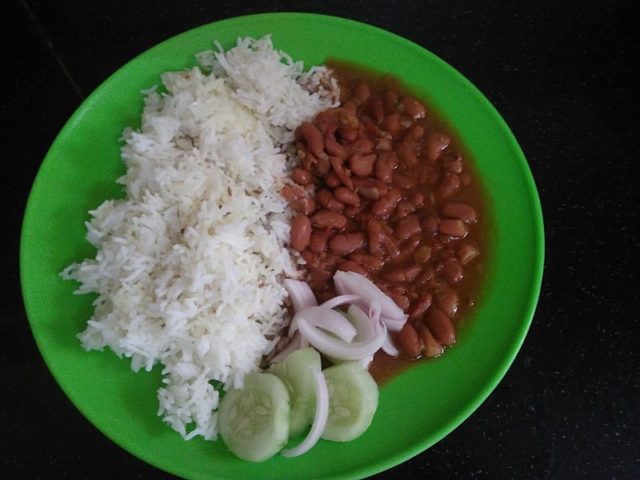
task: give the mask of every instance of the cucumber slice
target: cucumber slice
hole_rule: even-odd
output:
[[[270,367],[269,372],[281,379],[288,388],[291,400],[291,407],[289,427],[289,435],[294,436],[305,430],[314,421],[316,402],[315,387],[315,374],[321,371],[321,360],[320,355],[314,348],[303,348],[289,354],[286,358]]]
[[[343,442],[352,440],[360,436],[370,425],[378,404],[378,387],[374,380],[366,369],[357,362],[349,362],[327,368],[324,372],[329,392],[329,413],[326,427],[322,435],[324,439]]]
[[[261,462],[273,456],[283,448],[288,439],[290,404],[288,389],[279,378],[273,375],[265,373],[255,373],[246,375],[244,389],[228,391],[221,401],[218,411],[218,424],[221,437],[227,446],[234,454],[243,459],[255,462]]]

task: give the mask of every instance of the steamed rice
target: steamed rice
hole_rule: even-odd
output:
[[[245,374],[257,369],[262,357],[272,349],[286,320],[284,277],[297,277],[296,259],[288,248],[290,214],[280,192],[287,175],[287,149],[297,125],[332,105],[338,87],[323,89],[326,71],[320,67],[304,74],[302,64],[273,49],[270,37],[239,39],[235,48],[201,53],[197,57],[201,68],[163,74],[164,94],[153,88],[145,92],[145,105],[140,130],[124,130],[122,156],[128,171],[118,181],[125,187],[125,199],[108,200],[91,212],[86,237],[97,249],[96,257],[68,266],[62,277],[81,282],[76,294],[97,293],[94,312],[79,340],[88,351],[108,347],[120,357],[130,357],[132,370],[149,370],[161,362],[164,385],[158,390],[159,415],[186,439],[198,436],[213,440],[217,434],[215,411],[218,405],[218,391],[211,385],[214,380],[226,388],[241,387]]]

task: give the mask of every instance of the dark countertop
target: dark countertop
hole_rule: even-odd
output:
[[[1,193],[2,210],[8,217],[9,249],[0,259],[3,274],[0,325],[0,366],[4,385],[0,413],[0,453],[2,478],[97,478],[104,472],[115,478],[172,478],[128,454],[97,431],[70,403],[50,375],[37,350],[22,306],[18,268],[19,231],[29,188],[48,147],[69,116],[95,87],[122,64],[160,41],[195,26],[228,17],[268,11],[310,11],[353,18],[390,30],[427,48],[458,69],[486,95],[510,125],[528,159],[540,193],[545,219],[547,249],[542,293],[529,335],[509,372],[484,404],[456,430],[423,454],[374,478],[486,479],[640,479],[640,321],[637,265],[639,205],[637,167],[640,135],[635,70],[640,44],[633,35],[640,23],[633,1],[601,2],[552,2],[338,1],[137,1],[47,2],[40,0],[10,0],[5,6],[5,25],[14,25],[19,35],[3,43],[4,69],[0,119],[4,138],[0,171],[5,183]]]

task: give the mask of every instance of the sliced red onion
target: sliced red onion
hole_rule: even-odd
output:
[[[302,338],[300,334],[296,333],[291,339],[284,349],[277,354],[271,359],[270,363],[273,364],[277,363],[283,360],[291,353],[303,347],[302,342]]]
[[[292,279],[284,279],[284,285],[290,295],[294,310],[295,313],[309,306],[317,306],[318,304],[315,296],[309,285],[305,282]]]
[[[387,328],[388,330],[393,331],[398,331],[402,329],[405,324],[407,320],[407,317],[401,320],[388,318],[389,317],[381,317],[380,322],[384,324]]]
[[[340,295],[327,300],[319,306],[326,308],[332,309],[339,306],[349,303],[353,303],[360,300],[360,297],[357,295]]]
[[[393,357],[395,357],[399,356],[400,352],[399,351],[395,345],[388,332],[385,340],[381,348],[384,352]]]
[[[329,410],[329,395],[325,377],[323,373],[320,371],[315,373],[316,399],[316,407],[314,419],[310,430],[306,437],[298,446],[284,450],[281,452],[284,457],[293,457],[301,455],[310,450],[317,442],[320,438],[326,426]]]
[[[312,325],[328,332],[346,342],[351,342],[357,334],[356,329],[345,316],[331,309],[320,306],[308,307],[296,313],[292,322],[295,322],[299,328],[300,319],[304,318]]]
[[[380,302],[378,300],[374,300],[369,306],[369,309],[368,313],[369,317],[373,323],[376,323],[380,321],[381,314],[381,310],[382,310]]]
[[[367,357],[358,361],[362,366],[363,368],[368,369],[370,365],[373,360],[373,355],[368,357]]]
[[[303,317],[298,317],[298,327],[300,332],[309,342],[312,346],[322,353],[330,357],[341,360],[360,360],[372,355],[381,347],[385,340],[386,336],[386,328],[381,332],[369,340],[359,341],[348,343],[332,336],[315,327]]]
[[[357,304],[368,310],[370,305],[376,300],[380,302],[381,316],[399,321],[408,318],[394,301],[383,292],[371,281],[362,275],[352,272],[337,271],[333,276],[335,288],[341,295],[350,294],[360,295],[361,299]]]
[[[352,320],[357,332],[356,339],[362,341],[368,340],[374,337],[378,332],[378,328],[379,322],[373,322],[371,319],[358,305],[351,304],[347,312]]]

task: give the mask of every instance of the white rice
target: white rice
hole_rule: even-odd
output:
[[[262,357],[272,349],[286,320],[284,277],[297,277],[296,259],[288,249],[290,212],[279,193],[287,177],[287,156],[283,153],[293,138],[292,130],[300,123],[332,105],[337,92],[317,87],[326,70],[314,69],[304,75],[302,64],[273,49],[269,35],[259,40],[244,38],[228,51],[206,52],[197,55],[201,68],[163,74],[164,94],[154,88],[145,92],[145,106],[140,130],[125,129],[121,154],[128,171],[120,180],[127,196],[120,200],[108,200],[91,212],[91,221],[87,222],[87,239],[98,249],[95,258],[73,264],[62,272],[63,278],[77,280],[81,284],[76,294],[97,293],[94,313],[79,338],[87,351],[108,347],[120,357],[130,357],[132,370],[149,370],[161,362],[164,385],[158,390],[159,416],[186,439],[201,436],[207,439],[217,438],[216,415],[218,392],[210,382],[216,381],[228,388],[242,386],[244,375],[257,369]],[[310,94],[308,85],[318,90]]]

